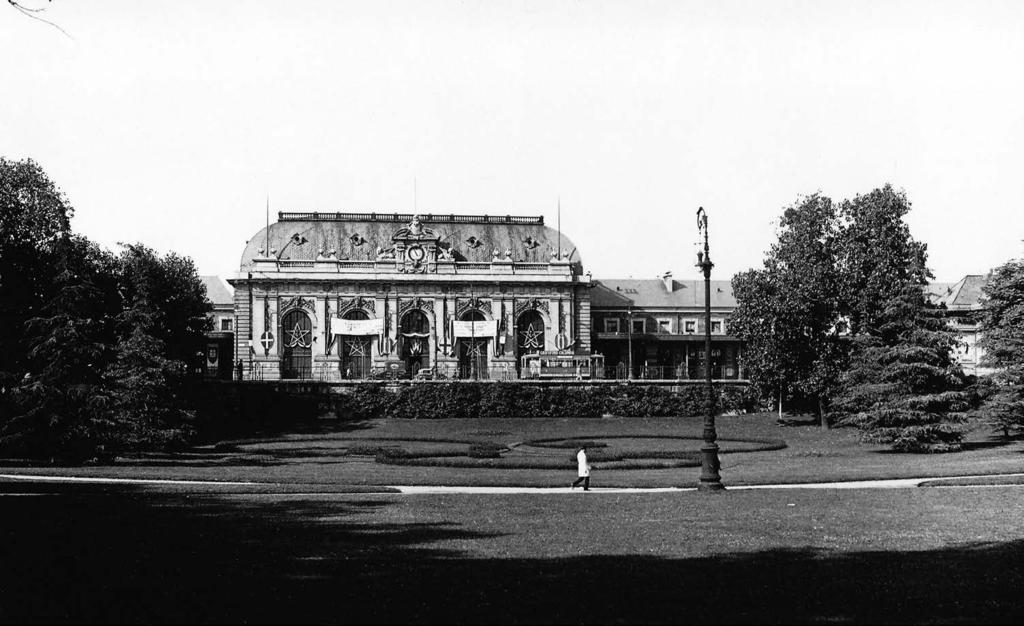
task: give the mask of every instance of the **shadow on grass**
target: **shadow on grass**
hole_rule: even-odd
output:
[[[264,498],[201,497],[92,486],[52,486],[0,483],[0,493],[20,492],[24,497],[0,496],[0,621],[295,622],[707,622],[854,621],[858,622],[1011,621],[1023,614],[1020,590],[1024,584],[1024,541],[915,552],[832,553],[806,549],[775,550],[702,558],[670,559],[642,555],[515,559],[474,558],[443,546],[451,540],[492,541],[497,535],[471,531],[452,523],[375,524],[373,511],[397,505],[395,499],[329,499],[317,501]]]
[[[796,417],[785,417],[776,419],[776,425],[784,427],[795,427],[820,426],[820,419],[814,416],[798,416]]]
[[[219,429],[207,428],[204,434],[208,442],[220,439],[274,439],[289,435],[325,435],[341,433],[350,433],[375,428],[373,420],[351,420],[332,417],[324,417],[312,419],[262,419],[243,424],[234,424]]]

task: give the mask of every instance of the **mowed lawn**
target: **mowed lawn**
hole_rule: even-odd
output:
[[[324,419],[312,432],[285,432],[229,442],[231,448],[207,446],[184,454],[123,460],[114,466],[54,467],[0,466],[0,472],[66,475],[185,479],[329,485],[435,485],[566,486],[574,477],[573,450],[540,450],[516,444],[536,439],[573,438],[601,441],[601,436],[635,435],[645,437],[674,436],[701,437],[701,417],[676,418],[506,419],[373,420],[352,425]],[[822,430],[814,425],[779,426],[773,413],[718,417],[717,423],[721,449],[722,477],[726,485],[792,483],[931,476],[946,477],[1024,472],[1024,440],[1005,441],[980,426],[969,436],[969,449],[959,453],[932,455],[894,454],[882,446],[859,443],[859,433],[851,429]],[[565,463],[561,469],[527,469],[401,466],[377,463],[371,455],[349,454],[348,450],[378,444],[417,449],[451,445],[422,441],[429,439],[494,442],[516,447],[508,456],[523,458],[542,453]],[[700,468],[642,469],[605,469],[597,462],[592,480],[595,487],[642,487],[693,486]],[[757,452],[736,452],[749,444],[730,443],[729,439],[783,439],[786,449]],[[632,442],[656,450],[674,448],[697,451],[700,441],[640,440]],[[610,446],[621,444],[608,438]]]
[[[0,482],[0,621],[205,622],[460,622],[487,623],[760,622],[1012,622],[1024,617],[1024,498],[1020,487],[865,490],[777,490],[627,494],[571,493],[533,495],[374,495],[192,494],[160,487],[121,487]]]

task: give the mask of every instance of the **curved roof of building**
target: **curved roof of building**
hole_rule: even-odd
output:
[[[392,237],[400,229],[407,228],[413,214],[338,213],[279,213],[279,220],[269,225],[269,236],[266,228],[261,229],[248,241],[240,261],[240,270],[246,271],[252,268],[252,261],[267,244],[276,251],[278,258],[284,260],[315,260],[320,252],[335,250],[339,260],[376,260],[378,248],[388,249],[393,246]],[[581,255],[572,241],[555,229],[545,226],[543,217],[503,216],[485,215],[479,216],[418,214],[422,225],[437,235],[441,246],[450,248],[456,261],[477,262],[490,262],[496,248],[503,258],[506,249],[511,250],[515,262],[547,262],[557,248],[570,253],[569,259],[578,272],[582,271]]]

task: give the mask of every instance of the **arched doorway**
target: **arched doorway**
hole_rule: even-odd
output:
[[[527,311],[520,316],[516,324],[516,339],[517,355],[516,362],[517,371],[521,377],[522,357],[529,354],[534,354],[543,351],[545,346],[544,321],[538,311]]]
[[[307,314],[300,310],[294,310],[285,314],[281,323],[280,335],[282,348],[282,353],[280,367],[280,375],[282,379],[304,379],[311,378],[312,372],[312,366],[311,349],[313,336],[311,320]]]
[[[486,379],[488,375],[488,359],[487,355],[488,337],[471,337],[459,337],[457,344],[457,349],[459,368],[459,377],[466,379]],[[486,321],[486,317],[479,311],[471,310],[465,312],[461,317],[461,321],[474,322]]]
[[[430,324],[429,319],[425,313],[419,310],[412,310],[405,314],[400,323],[400,336],[401,340],[400,355],[406,366],[406,371],[411,375],[415,375],[419,369],[430,367],[429,348],[429,340]]]
[[[359,335],[343,335],[341,339],[340,354],[340,371],[343,379],[361,379],[369,377],[372,357],[371,348],[372,337]],[[353,320],[369,320],[369,315],[361,309],[354,309],[344,314],[342,319]]]

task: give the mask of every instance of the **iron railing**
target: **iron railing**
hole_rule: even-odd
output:
[[[407,223],[411,222],[414,214],[408,213],[382,213],[304,212],[278,212],[278,221],[365,221]],[[438,214],[417,214],[423,223],[480,223],[544,225],[544,216],[483,215]]]
[[[705,379],[704,367],[692,366],[688,369],[685,365],[669,366],[645,365],[636,367],[634,373],[630,377],[628,365],[620,364],[615,366],[605,366],[604,371],[604,378],[614,380],[688,380],[699,381]],[[721,365],[712,367],[712,377],[716,380],[743,380],[742,371],[733,365]]]
[[[544,376],[531,376],[530,370],[523,370],[521,374],[510,364],[505,364],[476,367],[454,364],[441,364],[415,371],[409,371],[380,366],[374,366],[346,375],[337,361],[316,363],[304,368],[290,368],[287,378],[282,377],[281,364],[270,362],[254,362],[248,366],[246,380],[261,381],[278,379],[324,382],[337,382],[371,380],[383,381],[404,380],[524,380],[532,378],[548,378]],[[585,380],[626,380],[641,381],[645,380],[704,381],[704,368],[690,368],[690,372],[681,366],[659,366],[647,365],[638,367],[631,378],[627,365],[609,366],[595,368],[586,375],[579,377]],[[714,380],[745,380],[742,371],[733,366],[724,365],[713,367],[712,374]],[[570,375],[566,380],[573,380]]]

